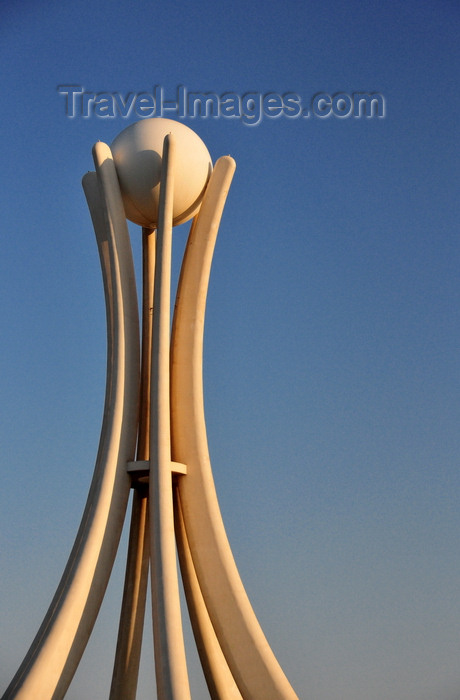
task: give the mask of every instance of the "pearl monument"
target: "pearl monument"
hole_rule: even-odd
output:
[[[130,530],[123,597],[109,700],[134,700],[136,696],[147,588],[151,584],[156,686],[158,700],[191,700],[183,637],[176,552],[198,651],[212,700],[296,700],[297,697],[268,644],[245,592],[229,545],[216,496],[207,443],[203,401],[202,366],[204,320],[209,275],[218,228],[235,167],[232,157],[222,156],[213,167],[205,143],[183,123],[159,118],[141,120],[122,131],[110,146],[98,141],[93,148],[95,171],[84,175],[83,185],[97,240],[103,278],[107,320],[107,372],[105,406],[99,447],[87,502],[71,554],[48,612],[20,668],[3,696],[3,700],[58,700],[64,698],[90,636],[110,577],[132,491]],[[177,291],[171,331],[170,327],[172,226],[192,220]],[[139,325],[137,292],[127,218],[142,227],[143,252],[142,319]]]

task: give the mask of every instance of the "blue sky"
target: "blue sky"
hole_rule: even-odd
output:
[[[452,0],[369,1],[266,2],[261,9],[243,2],[166,3],[50,0],[39,2],[3,2],[0,11],[2,185],[0,199],[3,231],[0,264],[2,350],[1,354],[0,629],[0,692],[7,686],[38,628],[63,571],[83,511],[98,445],[105,386],[105,312],[97,251],[80,180],[92,168],[91,147],[99,139],[108,143],[135,118],[68,117],[58,85],[79,84],[88,92],[147,93],[160,84],[172,100],[179,84],[195,92],[299,94],[306,105],[316,93],[379,92],[387,102],[385,118],[263,118],[256,127],[228,117],[184,119],[204,139],[214,160],[228,152],[236,159],[237,169],[220,230],[210,286],[205,337],[205,400],[211,456],[224,520],[241,575],[268,638],[301,700],[460,700],[459,428],[460,418],[460,242],[458,231],[459,6]],[[68,693],[69,700],[108,697],[124,565],[124,553],[116,566],[92,641]],[[149,619],[138,700],[154,697]],[[201,673],[187,632],[191,684],[195,699],[206,697]],[[176,273],[187,231],[176,230],[174,268]],[[140,234],[132,226],[133,249],[139,262]]]

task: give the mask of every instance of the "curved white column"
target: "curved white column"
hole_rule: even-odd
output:
[[[170,133],[165,138],[163,147],[155,273],[151,378],[150,455],[150,476],[149,480],[152,607],[156,677],[158,700],[191,700],[186,663],[181,616],[174,527],[170,425],[170,371],[169,364],[170,348],[171,260],[174,181],[174,139]]]
[[[212,257],[222,210],[235,165],[231,157],[220,158],[222,182],[218,185],[214,176],[216,190],[212,191],[212,180],[209,185],[197,219],[192,227],[182,268],[176,303],[171,346],[171,423],[173,460],[187,464],[187,475],[178,480],[178,498],[191,557],[206,608],[228,665],[244,700],[298,700],[269,646],[251,606],[237,570],[226,535],[217,499],[208,451],[204,413],[202,377],[202,358],[205,305]],[[215,665],[213,673],[219,674],[219,668]]]
[[[149,559],[148,484],[134,485],[127,559],[116,651],[109,700],[135,700],[138,681],[148,581]],[[136,461],[147,461],[150,455],[150,386],[152,343],[152,331],[156,242],[155,231],[143,227],[142,236],[143,263],[142,268],[142,339],[140,401],[137,454]]]
[[[188,541],[179,498],[176,494],[175,513],[175,521],[177,542],[182,576],[187,603],[198,652],[210,694],[211,700],[242,700],[242,696],[235,682],[217,638],[205,604],[196,572]]]
[[[58,700],[63,698],[82,655],[98,613],[114,561],[123,524],[130,487],[130,479],[126,472],[126,462],[133,458],[136,438],[139,372],[139,338],[137,301],[130,243],[115,171],[109,148],[100,142],[93,150],[97,173],[87,173],[83,182],[96,234],[100,254],[107,312],[108,352],[106,394],[102,430],[93,478],[80,527],[64,573],[50,607],[25,659],[4,695],[2,700]]]

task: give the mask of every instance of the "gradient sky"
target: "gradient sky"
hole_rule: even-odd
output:
[[[0,7],[2,217],[0,424],[0,692],[7,686],[32,641],[62,574],[83,511],[98,445],[105,389],[105,313],[97,250],[80,180],[92,168],[91,147],[99,139],[108,143],[135,118],[68,117],[57,85],[78,84],[90,92],[148,92],[160,84],[172,99],[179,84],[198,92],[298,93],[307,105],[315,93],[380,92],[386,99],[385,118],[265,118],[255,127],[224,117],[185,119],[205,141],[214,160],[229,152],[238,166],[219,233],[210,286],[205,337],[205,400],[211,456],[221,508],[238,567],[264,631],[301,700],[460,700],[459,460],[460,456],[460,262],[458,162],[460,8],[456,0],[277,2],[177,2],[57,0],[16,2],[5,0]],[[108,696],[124,568],[124,551],[119,557],[93,637],[67,696],[71,700],[102,700]],[[150,622],[148,618],[138,700],[155,699]],[[193,698],[206,698],[204,682],[187,632]],[[177,229],[174,268],[176,272],[187,232]],[[139,262],[140,231],[132,226],[133,249]]]

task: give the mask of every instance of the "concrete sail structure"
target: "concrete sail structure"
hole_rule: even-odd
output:
[[[225,155],[212,167],[207,149],[196,134],[181,123],[163,119],[146,119],[125,129],[110,147],[100,142],[93,147],[95,170],[82,178],[100,254],[107,313],[108,360],[104,416],[94,474],[78,535],[56,594],[30,649],[2,700],[58,700],[64,697],[92,632],[115,559],[131,491],[133,495],[125,584],[109,700],[134,700],[136,696],[150,562],[156,683],[158,700],[191,700],[182,628],[176,551],[197,647],[212,700],[296,700],[296,695],[269,646],[248,599],[233,558],[218,505],[207,444],[202,381],[203,334],[207,291],[214,247],[224,206],[235,168],[234,159]],[[171,333],[171,258],[173,225],[193,218],[179,280]],[[136,283],[126,216],[143,227],[142,333],[140,339]]]

